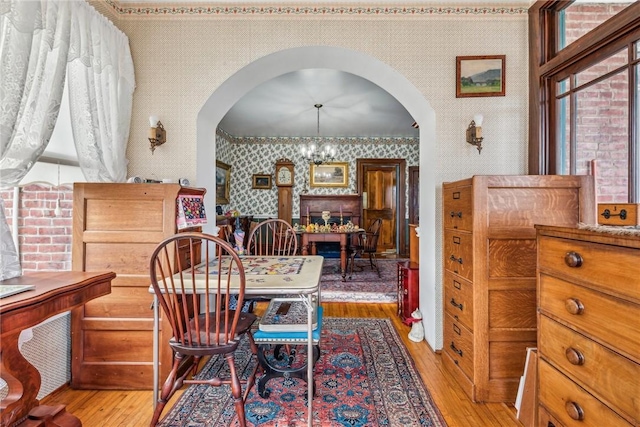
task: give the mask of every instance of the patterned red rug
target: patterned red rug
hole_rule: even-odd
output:
[[[342,281],[339,259],[331,258],[325,258],[321,283],[322,300],[330,302],[356,302],[379,303],[395,303],[397,299],[397,263],[403,259],[378,259],[377,263],[380,269],[381,278],[370,267],[368,258],[362,259],[356,259],[356,267],[350,280],[347,270],[347,281]],[[357,266],[364,266],[361,272]]]
[[[423,426],[442,427],[446,424],[423,383],[403,343],[388,319],[325,318],[322,334],[320,358],[315,366],[316,394],[313,401],[314,426],[330,427]],[[307,425],[306,382],[293,378],[273,378],[266,384],[271,393],[267,399],[259,398],[254,387],[246,404],[248,426],[290,427]],[[189,387],[159,425],[165,427],[183,427],[234,426],[238,425],[230,393],[227,387],[212,387],[195,385]],[[248,344],[245,338],[235,360],[240,372],[248,373],[254,361],[247,363],[249,357]],[[211,359],[199,375],[207,377],[227,366],[220,359]]]

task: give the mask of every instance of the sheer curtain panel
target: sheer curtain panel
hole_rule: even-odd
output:
[[[0,8],[0,104],[0,188],[6,188],[17,185],[31,168],[47,146],[59,112],[65,77],[71,25],[70,11],[73,6],[72,2],[61,0],[21,1],[1,2]]]
[[[126,182],[127,166],[126,151],[130,127],[133,93],[135,86],[134,69],[127,36],[89,5],[82,1],[73,9],[68,71],[69,96],[73,134],[80,165],[88,182]]]

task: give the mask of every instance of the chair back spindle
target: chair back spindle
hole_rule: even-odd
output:
[[[247,248],[249,254],[260,256],[287,256],[296,254],[298,245],[296,233],[291,225],[286,221],[279,219],[270,219],[261,222],[254,228],[249,237]]]

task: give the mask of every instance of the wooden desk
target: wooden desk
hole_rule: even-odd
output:
[[[37,286],[35,290],[23,292],[0,300],[0,377],[8,384],[8,395],[0,401],[1,418],[0,426],[10,426],[28,417],[22,424],[26,426],[44,426],[44,419],[56,413],[55,421],[62,426],[76,426],[81,425],[80,421],[59,407],[38,407],[39,402],[36,398],[41,385],[41,376],[37,369],[25,359],[19,350],[18,339],[21,331],[34,326],[52,316],[80,306],[90,300],[110,293],[112,280],[117,276],[112,272],[97,273],[64,271],[65,272],[36,272],[0,282],[4,285],[21,285],[28,284]]]
[[[347,253],[347,246],[350,241],[352,235],[364,232],[364,229],[356,229],[356,230],[341,232],[302,232],[298,233],[301,237],[302,255],[317,255],[316,242],[340,242],[340,264],[342,277],[342,281],[346,281]],[[309,243],[311,243],[311,248],[309,251]]]

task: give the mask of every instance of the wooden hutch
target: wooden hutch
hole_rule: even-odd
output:
[[[204,196],[205,190],[183,187],[178,184],[145,184],[75,183],[74,189],[72,267],[73,271],[89,271],[112,270],[118,275],[112,282],[111,294],[93,300],[71,312],[72,346],[72,387],[84,389],[153,389],[153,295],[149,290],[149,258],[158,243],[178,231],[177,222],[178,218],[177,199],[188,196]],[[166,378],[171,367],[172,355],[168,345],[160,345],[160,379]],[[159,335],[160,343],[167,343],[172,330],[161,317]],[[179,231],[201,231],[201,226],[183,228]]]

